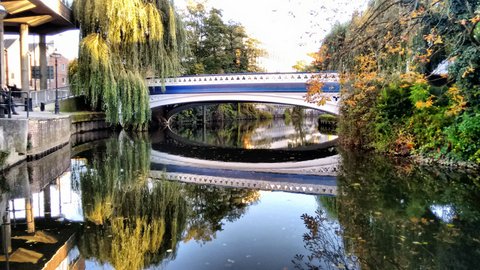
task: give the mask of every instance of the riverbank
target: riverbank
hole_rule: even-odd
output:
[[[480,165],[472,162],[464,161],[456,161],[447,159],[426,157],[419,155],[413,155],[409,158],[413,163],[426,166],[433,165],[439,166],[456,170],[480,171]]]
[[[27,160],[35,160],[51,153],[69,144],[72,135],[97,130],[106,129],[110,127],[105,121],[105,115],[102,113],[92,112],[52,114],[51,112],[30,112],[27,119],[26,112],[20,112],[19,115],[15,115],[11,118],[0,118],[0,171]]]

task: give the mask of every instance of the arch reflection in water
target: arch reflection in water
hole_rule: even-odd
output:
[[[332,195],[336,194],[336,187],[335,176],[337,172],[338,158],[334,147],[335,141],[329,141],[325,143],[292,149],[248,149],[206,145],[186,140],[174,134],[167,132],[152,135],[155,141],[151,156],[152,166],[151,177],[158,179],[166,174],[168,179],[191,183],[206,184],[235,187],[246,187],[267,190],[276,190],[307,193]]]
[[[337,136],[332,134],[319,132],[318,120],[314,117],[303,117],[294,121],[286,121],[283,119],[275,119],[252,121],[232,121],[210,122],[199,125],[196,123],[177,123],[172,125],[170,136],[176,140],[185,144],[194,145],[231,148],[250,149],[294,149],[299,150],[313,148],[319,149],[319,145],[335,140]]]

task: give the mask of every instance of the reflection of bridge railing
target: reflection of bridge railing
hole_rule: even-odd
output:
[[[273,191],[281,191],[298,193],[302,193],[324,195],[337,195],[337,185],[330,185],[318,183],[309,183],[287,182],[281,181],[277,182],[273,181],[256,180],[248,179],[211,176],[182,173],[173,173],[158,171],[151,171],[150,176],[155,179],[164,179],[189,183],[221,186],[225,187],[242,188],[255,189]]]
[[[180,166],[187,166],[195,168],[203,168],[240,171],[273,173],[277,173],[305,175],[328,176],[336,176],[338,172],[339,159],[341,158],[337,155],[311,160],[292,162],[266,163],[231,162],[209,160],[205,160],[169,154],[168,153],[152,150],[151,153],[151,162],[154,164],[175,165]]]

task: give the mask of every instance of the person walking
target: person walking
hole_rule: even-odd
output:
[[[6,106],[7,110],[10,110],[14,115],[18,115],[17,111],[16,113],[14,102],[11,95],[9,95],[10,90],[7,86],[0,91],[1,93],[2,98],[4,102],[1,103],[4,103]]]

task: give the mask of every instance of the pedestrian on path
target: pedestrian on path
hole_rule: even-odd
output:
[[[12,114],[17,115],[19,114],[16,112],[14,102],[11,96],[12,95],[9,95],[10,90],[8,87],[4,87],[0,92],[2,101],[1,103],[7,105],[3,108],[7,108],[7,110],[11,110]],[[9,105],[10,103],[10,107]],[[8,114],[8,111],[7,112]]]

